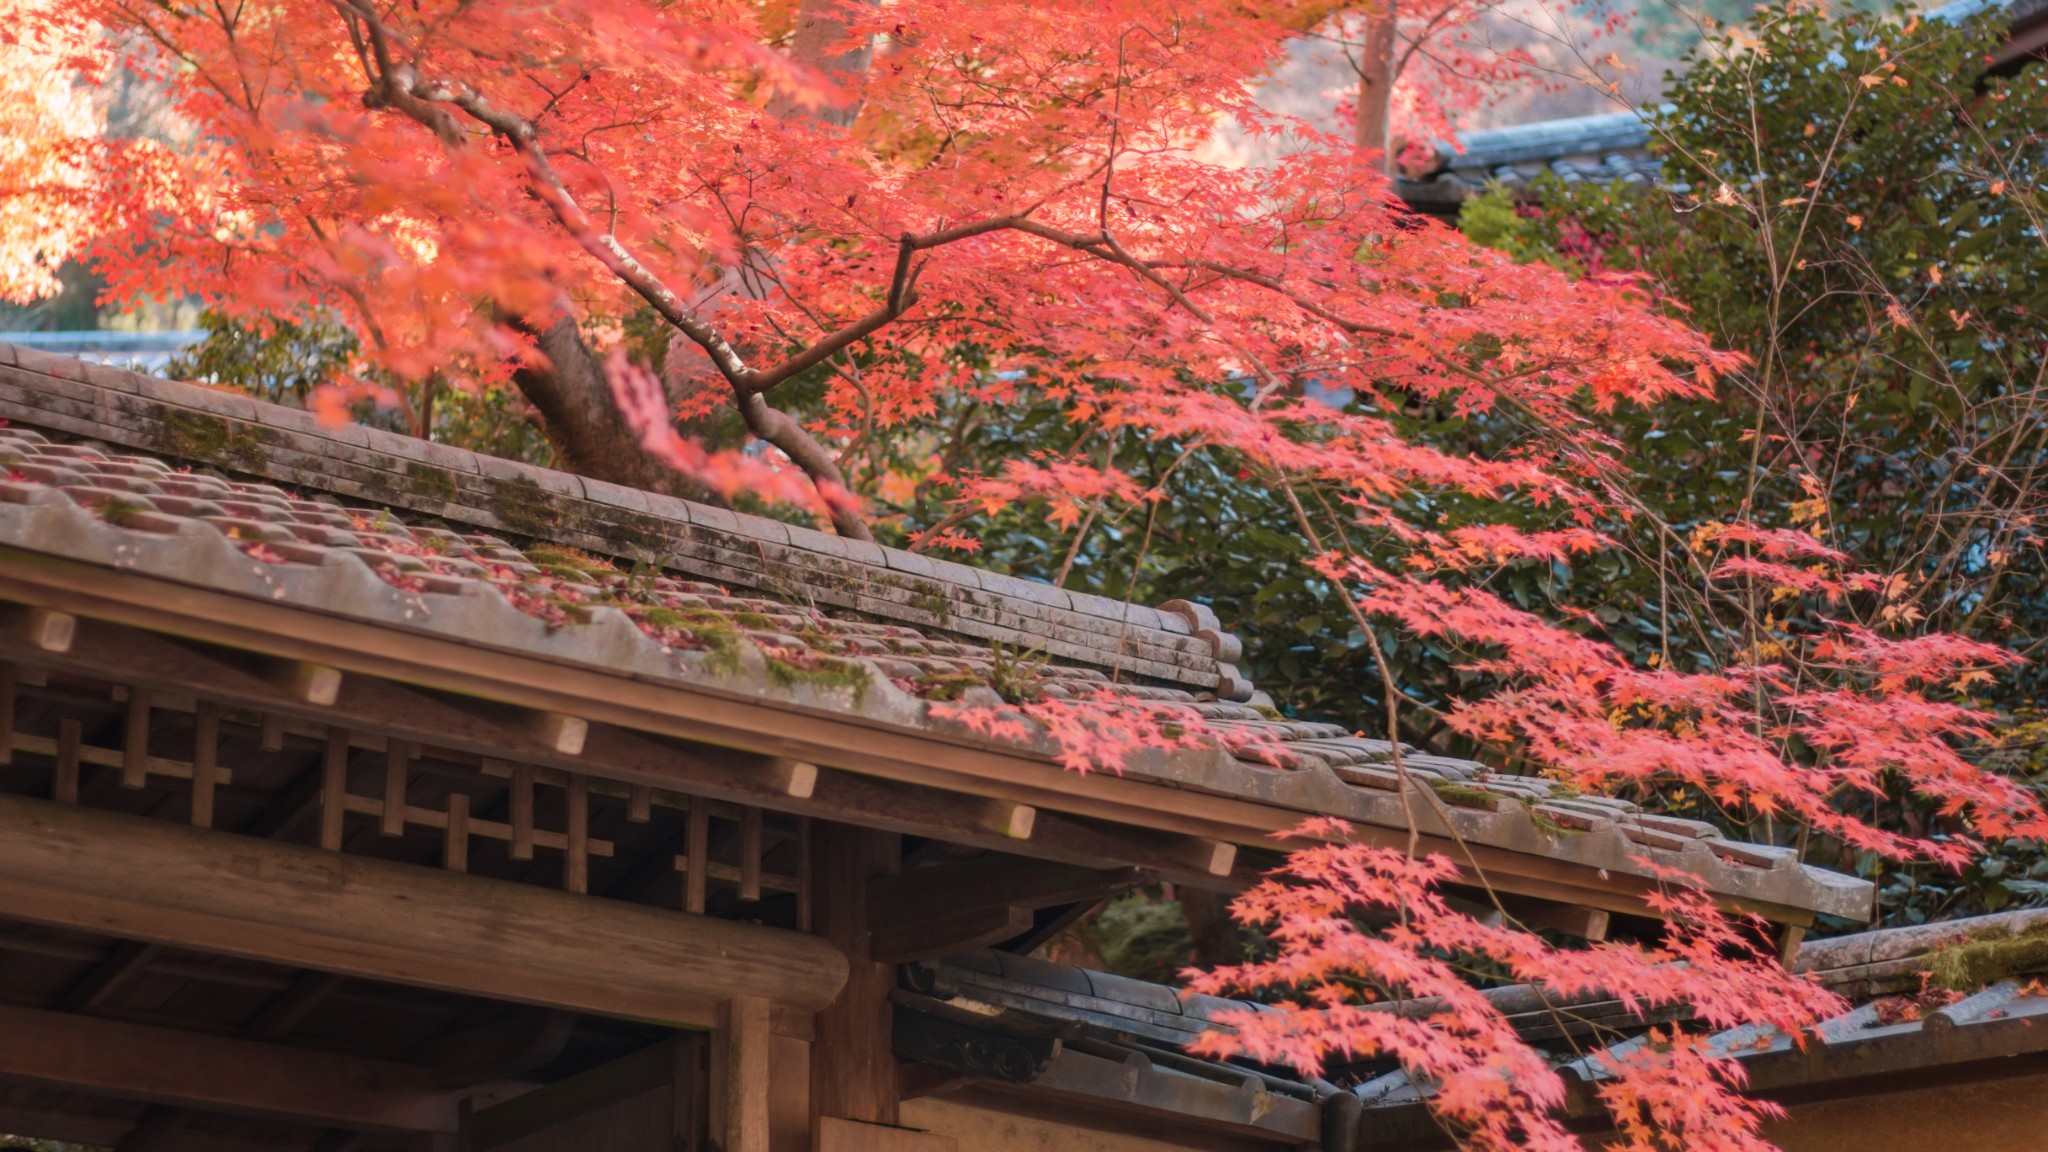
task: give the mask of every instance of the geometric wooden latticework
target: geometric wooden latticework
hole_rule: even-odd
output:
[[[0,662],[0,765],[18,753],[51,760],[48,798],[64,804],[79,804],[82,774],[100,768],[125,791],[165,786],[186,792],[188,821],[195,827],[214,828],[217,797],[236,780],[220,756],[224,739],[278,754],[288,741],[318,746],[321,770],[309,817],[316,820],[312,841],[328,851],[342,851],[368,833],[395,840],[426,829],[440,838],[439,866],[455,872],[470,871],[473,847],[479,840],[496,842],[510,861],[559,860],[558,885],[575,894],[591,891],[590,860],[613,858],[614,840],[593,833],[593,801],[615,808],[629,825],[649,825],[658,810],[679,814],[681,826],[654,859],[658,868],[679,874],[669,903],[698,914],[707,911],[714,891],[726,891],[745,904],[779,893],[799,898],[793,927],[808,921],[801,818],[640,785],[626,785],[554,767],[469,755],[410,740],[219,704],[202,698],[67,678],[54,690],[46,671]],[[56,713],[53,733],[22,730],[15,720],[25,691]],[[766,858],[778,849],[786,864],[771,870]],[[555,740],[570,742],[577,734],[556,732]]]

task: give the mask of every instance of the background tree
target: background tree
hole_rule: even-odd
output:
[[[1902,618],[2008,645],[2030,661],[1972,693],[2007,716],[2002,740],[1978,753],[2028,777],[2039,777],[2041,649],[2048,636],[2048,558],[2043,557],[2044,351],[2048,349],[2048,248],[2043,242],[2040,132],[2048,106],[2048,74],[2035,67],[2007,77],[1986,74],[2000,31],[1994,19],[1958,24],[1788,5],[1702,47],[1653,124],[1669,187],[1659,190],[1545,182],[1531,202],[1500,192],[1468,204],[1461,226],[1477,240],[1593,278],[1648,275],[1671,307],[1750,359],[1709,402],[1683,402],[1620,418],[1612,433],[1632,445],[1630,485],[1647,512],[1600,569],[1561,575],[1604,588],[1603,630],[1640,660],[1709,667],[1728,649],[1773,644],[1782,611],[1725,621],[1699,600],[1702,573],[1726,552],[1713,527],[1733,507],[1759,523],[1808,530],[1894,581],[1861,615],[1872,627]],[[2048,895],[2048,862],[2033,844],[2006,844],[1960,876],[1922,869],[1893,870],[1873,856],[1835,861],[1886,880],[1885,904],[1906,919],[1991,910]],[[1917,831],[1942,830],[1940,814],[1891,797],[1882,819]]]
[[[49,21],[48,5],[31,0],[9,0],[7,53],[15,65],[0,73],[0,121],[10,128],[0,140],[0,300],[31,300],[56,295],[63,287],[59,271],[89,241],[90,233],[80,226],[80,214],[69,209],[70,202],[94,183],[92,144],[103,134],[104,118],[67,62],[90,56],[96,45],[74,27]]]

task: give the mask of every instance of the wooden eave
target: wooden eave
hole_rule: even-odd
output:
[[[536,745],[522,753],[626,784],[684,785],[754,803],[1074,863],[1139,866],[1184,882],[1229,889],[1245,886],[1272,864],[1279,838],[1300,822],[1303,812],[1104,773],[1074,774],[1045,757],[947,735],[893,728],[867,719],[680,681],[660,681],[437,636],[14,549],[0,549],[0,600],[136,631],[80,635],[77,660],[125,662],[124,674],[232,699],[233,667],[182,645],[158,650],[154,667],[141,641],[145,633],[340,671],[349,686],[364,678],[445,693],[537,715],[574,716],[593,726],[582,753],[573,757]],[[1654,884],[1643,877],[1540,855],[1458,841],[1438,822],[1418,842],[1459,862],[1465,884],[1543,900],[1643,916]],[[387,697],[365,700],[349,724],[488,755],[504,755],[504,728],[491,724],[496,744],[452,730],[424,700],[406,710]],[[1721,903],[1794,924],[1812,920],[1812,909],[1723,892]],[[319,718],[348,708],[347,693],[332,706],[313,705],[269,686],[266,699],[245,702]],[[808,796],[791,796],[774,765],[791,760],[825,769]],[[745,754],[748,758],[679,756],[632,739],[639,733]],[[1391,847],[1408,844],[1403,830],[1359,825],[1359,839]],[[14,635],[9,647],[24,660],[63,660]],[[244,675],[242,691],[254,694],[264,682]],[[1020,828],[1014,805],[1036,810]],[[1426,821],[1432,810],[1425,800],[1415,806]]]

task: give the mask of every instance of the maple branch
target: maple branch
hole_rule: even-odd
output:
[[[368,107],[391,107],[428,128],[450,148],[461,147],[466,139],[457,121],[438,105],[452,105],[511,145],[524,161],[534,193],[581,246],[706,352],[734,388],[736,403],[751,433],[779,449],[822,488],[846,491],[845,481],[829,450],[795,419],[767,404],[760,393],[825,360],[900,316],[916,302],[912,239],[905,236],[888,300],[882,307],[765,372],[753,369],[715,327],[701,319],[611,232],[595,226],[567,188],[539,143],[539,130],[531,120],[492,105],[477,89],[458,81],[424,81],[410,64],[392,62],[388,32],[366,0],[333,0],[345,15],[360,19],[368,33],[379,73],[364,98]],[[869,542],[873,536],[857,512],[838,499],[825,500],[836,532]]]

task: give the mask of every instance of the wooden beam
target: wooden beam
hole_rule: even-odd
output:
[[[587,893],[589,888],[589,859],[591,844],[588,832],[589,812],[589,783],[587,777],[577,774],[570,778],[566,796],[564,886],[567,891],[579,894]]]
[[[1028,910],[1079,902],[1093,902],[1151,881],[1150,875],[1138,869],[1093,869],[1010,856],[992,856],[909,871],[869,881],[868,904],[871,930],[947,916],[972,909],[1005,904]]]
[[[868,883],[868,909],[873,959],[887,963],[902,963],[946,955],[1015,938],[1033,929],[1036,909],[1096,901],[1148,881],[1151,876],[1137,869],[1098,870],[1013,857],[993,856],[877,878]]]
[[[443,723],[456,710],[436,695],[467,692],[505,702],[489,707],[580,716],[592,721],[580,769],[617,781],[691,793],[1060,861],[1144,866],[1177,883],[1233,891],[1255,881],[1263,866],[1245,866],[1238,845],[1266,845],[1299,814],[1256,802],[1096,775],[1080,779],[1013,751],[963,748],[922,734],[896,733],[884,739],[862,721],[796,713],[771,703],[733,701],[691,686],[651,686],[596,672],[535,663],[523,680],[506,671],[527,662],[438,639],[315,618],[300,611],[151,582],[140,598],[131,582],[95,592],[106,573],[66,565],[67,582],[24,589],[20,577],[48,575],[11,568],[0,549],[0,596],[44,597],[43,608],[80,611],[71,652],[53,655],[20,643],[15,658],[82,668],[92,675],[183,692],[202,682],[220,700],[322,716],[260,677],[240,676],[217,659],[195,670],[192,656],[217,650],[106,622],[109,618],[148,628],[170,619],[214,645],[239,643],[281,659],[346,670],[336,705],[348,704],[358,683],[377,684],[379,697],[360,696],[358,727],[490,755],[531,747],[539,764],[563,759],[523,734],[470,719],[468,730]],[[1645,898],[1656,882],[1517,851],[1447,842],[1425,834],[1423,845],[1484,872],[1493,890],[1630,915],[1652,915]],[[988,799],[1035,808],[1030,840],[1016,841],[989,829]],[[1722,895],[1721,904],[1787,923],[1811,923],[1811,911]],[[600,733],[612,726],[619,747],[652,751],[602,763],[592,756]],[[1400,830],[1360,825],[1354,834],[1365,843],[1406,843]],[[665,739],[652,740],[622,728],[708,742],[680,752]],[[175,672],[154,657],[183,649],[187,667]],[[380,675],[409,676],[432,691],[378,681]],[[275,614],[276,630],[255,630],[250,621]],[[859,772],[814,767],[820,757]],[[805,768],[813,795],[804,803]],[[881,754],[877,739],[899,751]],[[743,714],[755,727],[733,726]],[[236,699],[254,683],[253,699]]]
[[[288,1034],[346,981],[345,977],[331,973],[310,971],[301,974],[292,985],[263,1007],[242,1029],[243,1036],[260,1040],[277,1040]]]
[[[935,1133],[912,1130],[886,1125],[853,1122],[832,1117],[821,1124],[815,1147],[818,1152],[958,1152],[959,1146],[955,1137]]]
[[[1208,857],[1204,866],[1206,872],[1211,876],[1222,877],[1230,875],[1234,868],[1238,850],[1238,846],[1227,841],[1211,841],[1208,846]]]
[[[1508,897],[1516,902],[1509,905],[1509,912],[1518,923],[1529,929],[1549,929],[1597,943],[1606,939],[1611,923],[1611,914],[1605,910],[1580,906],[1538,902]]]
[[[892,965],[953,954],[993,945],[1022,935],[1033,927],[1034,917],[1030,909],[1008,904],[993,904],[980,907],[956,908],[871,929],[868,956],[877,963]]]
[[[687,814],[685,851],[680,863],[685,874],[684,897],[684,910],[693,913],[703,913],[707,905],[708,893],[710,821],[709,805],[700,801],[691,805]]]
[[[1800,925],[1789,924],[1782,926],[1779,937],[1779,952],[1781,964],[1789,970],[1793,969],[1797,961],[1800,949],[1806,933],[1806,928]]]
[[[509,802],[511,833],[509,855],[511,859],[522,861],[533,859],[535,842],[534,831],[535,772],[532,765],[517,765],[512,769]]]
[[[1037,810],[1031,806],[1000,799],[987,801],[984,827],[990,831],[1011,840],[1030,840],[1035,829]]]
[[[470,797],[465,793],[451,792],[447,798],[446,825],[444,832],[444,849],[442,866],[449,871],[464,872],[468,871],[468,855],[470,834]]]
[[[402,837],[405,832],[410,759],[410,749],[406,741],[390,740],[387,744],[383,802],[380,818],[380,833],[387,838]]]
[[[605,671],[490,650],[420,631],[326,618],[297,608],[69,563],[16,563],[0,548],[0,597],[141,627],[166,627],[219,644],[329,663],[350,673],[381,676],[526,708],[806,762],[828,761],[839,767],[919,785],[943,787],[1075,814],[1212,839],[1263,845],[1298,824],[1301,813],[1247,799],[1169,788],[1105,772],[1082,776],[1062,770],[1052,759],[963,737],[947,738],[692,685],[648,683]],[[1519,874],[1513,865],[1527,854],[1478,852],[1496,885]],[[1390,843],[1406,839],[1399,829],[1365,829]],[[1456,846],[1426,835],[1429,851],[1455,851]]]
[[[18,685],[17,667],[11,663],[0,662],[0,764],[12,763],[16,718],[16,705]]]
[[[126,940],[116,942],[96,965],[61,996],[59,1002],[67,1012],[92,1013],[103,1008],[133,978],[143,973],[162,952],[161,945]]]
[[[844,953],[825,941],[799,933],[578,896],[546,889],[11,796],[0,796],[0,916],[305,967],[550,1007],[702,1028],[715,1021],[716,1003],[737,995],[759,995],[798,1010],[815,1010],[830,1002],[847,977]]]
[[[0,1076],[60,1089],[121,1096],[190,1107],[392,1132],[455,1131],[459,1095],[438,1085],[432,1069],[267,1043],[0,1005]]]
[[[434,1066],[442,1084],[452,1087],[471,1087],[493,1081],[518,1077],[557,1060],[566,1046],[579,1016],[572,1012],[521,1008],[479,1025],[436,1038],[425,1046],[424,1053]]]
[[[761,899],[762,881],[763,827],[761,809],[746,806],[742,811],[741,830],[739,900],[751,902]]]
[[[26,1100],[27,1093],[15,1093],[0,1099],[0,1131],[31,1138],[77,1144],[92,1148],[113,1148],[134,1127],[133,1111],[109,1106],[105,1099],[74,1095],[36,1094],[46,1099]],[[156,1152],[305,1152],[304,1148],[244,1134],[196,1133],[181,1130],[156,1145]]]
[[[471,1113],[464,1127],[463,1147],[481,1152],[511,1144],[538,1148],[591,1149],[629,1148],[657,1152],[702,1148],[696,1136],[703,1114],[692,1110],[699,1101],[693,1093],[678,1090],[695,1087],[694,1061],[702,1049],[701,1036],[684,1034]],[[671,1096],[666,1122],[654,1125],[668,1130],[655,1135],[640,1130],[634,1143],[614,1138],[619,1134],[608,1130],[607,1115],[618,1106],[655,1093]]]
[[[112,1152],[164,1152],[178,1146],[179,1139],[185,1131],[190,1112],[186,1109],[152,1104],[145,1109],[134,1125],[112,1148]]]

